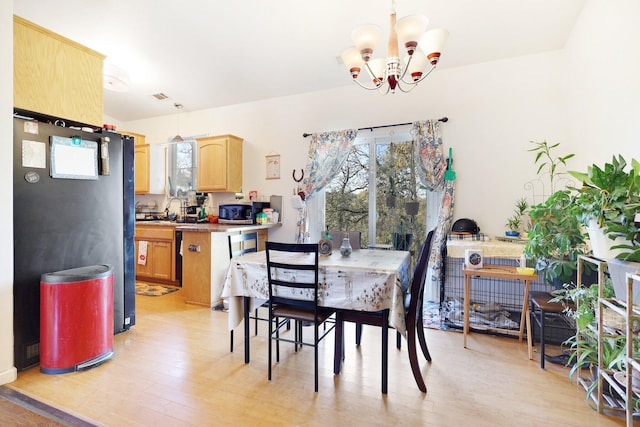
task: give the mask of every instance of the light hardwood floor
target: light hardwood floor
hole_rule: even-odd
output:
[[[550,363],[544,372],[536,361],[528,361],[526,344],[513,339],[475,333],[469,336],[469,348],[464,350],[461,333],[427,329],[426,333],[433,360],[431,364],[424,362],[422,370],[428,390],[425,395],[417,389],[410,370],[405,345],[401,351],[395,349],[395,334],[390,333],[389,391],[387,396],[380,394],[380,348],[379,329],[365,326],[361,348],[355,347],[353,326],[349,324],[346,331],[346,358],[342,373],[338,377],[332,374],[333,336],[321,343],[319,393],[313,392],[313,351],[309,347],[295,354],[291,345],[281,347],[281,363],[274,367],[274,380],[267,381],[267,341],[263,334],[252,338],[252,362],[246,366],[243,361],[242,329],[236,331],[236,351],[230,354],[226,313],[183,303],[182,290],[162,297],[137,297],[137,324],[129,331],[115,336],[115,357],[110,361],[89,371],[60,375],[42,375],[37,367],[18,373],[18,380],[6,386],[100,425],[119,426],[312,426],[362,425],[379,426],[401,425],[412,426],[609,426],[625,424],[622,417],[600,415],[588,406],[583,389],[568,382],[568,369]]]

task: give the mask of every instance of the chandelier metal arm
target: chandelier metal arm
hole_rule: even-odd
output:
[[[423,74],[418,80],[405,81],[404,78],[404,74],[403,77],[402,82],[406,84],[411,84],[409,85],[415,86],[427,77],[430,73],[434,71],[436,67],[436,64],[432,64],[429,70],[424,73]]]
[[[382,80],[376,79],[378,83],[377,84],[375,80],[374,82],[374,86],[372,87],[367,86],[359,81],[358,78],[353,79],[353,81],[359,85],[361,87],[367,90],[378,90],[384,85],[385,81],[386,80]],[[375,75],[370,67],[368,62],[364,62],[364,66],[365,66],[370,75]]]
[[[360,82],[358,79],[351,79],[361,87],[367,90],[378,90],[381,86],[381,85],[379,86],[369,87]]]

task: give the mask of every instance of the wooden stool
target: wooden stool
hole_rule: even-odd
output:
[[[538,324],[540,331],[540,366],[543,370],[545,367],[545,319],[546,315],[551,314],[557,316],[564,316],[565,306],[560,302],[549,302],[554,296],[548,292],[530,291],[529,298],[531,309],[531,318]],[[532,359],[532,344],[533,340],[532,338],[528,340],[529,359]],[[539,313],[539,317],[535,315],[537,311]]]

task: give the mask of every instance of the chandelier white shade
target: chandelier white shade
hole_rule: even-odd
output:
[[[348,49],[342,54],[342,60],[351,74],[354,82],[366,89],[379,91],[384,94],[389,92],[395,93],[396,88],[405,93],[411,90],[435,69],[448,36],[448,32],[443,29],[434,29],[426,31],[429,22],[428,18],[422,15],[410,15],[397,20],[394,6],[390,16],[390,25],[386,58],[373,59],[373,54],[382,36],[382,31],[379,26],[371,24],[364,25],[357,28],[352,32],[352,39],[355,46]],[[363,66],[373,85],[361,82],[361,73]],[[400,60],[399,51],[399,45],[403,48],[406,56]]]

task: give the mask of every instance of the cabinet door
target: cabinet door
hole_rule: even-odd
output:
[[[172,244],[168,242],[153,242],[153,277],[158,279],[171,281],[173,280],[172,273],[172,261],[174,253]]]
[[[138,263],[139,247],[139,242],[137,239],[135,243],[136,269],[136,276],[142,278],[146,277],[151,278],[153,277],[153,253],[152,242],[148,242],[147,251],[147,257],[145,265]]]
[[[220,136],[208,137],[197,139],[198,145],[197,157],[198,161],[197,176],[197,190],[205,192],[236,192],[240,190],[242,186],[242,139],[233,135],[224,135]]]
[[[197,185],[198,191],[222,191],[227,189],[227,139],[213,139],[215,140],[198,141],[198,166],[197,175],[198,173]]]
[[[182,284],[183,294],[186,302],[198,304],[207,306],[211,306],[211,234],[219,234],[217,233],[193,232],[183,232],[183,267]]]
[[[149,145],[135,145],[135,161],[134,165],[135,179],[135,194],[147,194],[149,191],[149,173],[150,151]]]
[[[258,251],[264,251],[266,248],[265,242],[268,240],[268,229],[261,229],[257,231],[258,235]]]
[[[13,77],[14,103],[15,107],[63,118],[100,127],[103,123],[103,55],[35,24],[14,15],[13,37],[14,73]]]

